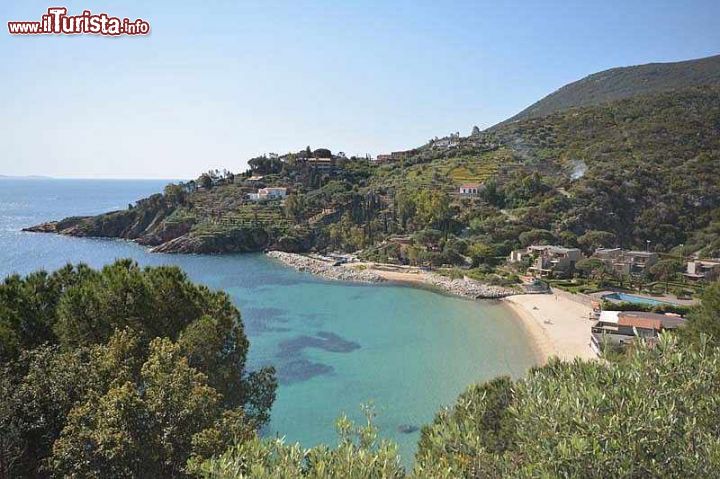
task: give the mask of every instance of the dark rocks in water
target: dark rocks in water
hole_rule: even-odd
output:
[[[414,425],[408,424],[402,424],[397,427],[397,431],[404,434],[410,434],[418,431],[419,427]]]
[[[358,343],[347,340],[333,333],[320,331],[314,336],[303,335],[280,343],[280,350],[279,357],[289,357],[297,355],[307,348],[316,348],[331,352],[346,353],[359,349],[361,347]]]
[[[277,366],[277,373],[278,379],[281,384],[290,384],[305,381],[317,376],[331,374],[335,369],[328,365],[307,360],[303,358],[298,358]]]

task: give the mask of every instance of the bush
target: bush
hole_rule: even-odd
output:
[[[578,360],[568,364],[555,359],[546,366],[531,371],[526,378],[515,382],[503,379],[472,387],[460,397],[453,408],[439,413],[434,422],[423,430],[414,473],[418,477],[448,478],[463,477],[572,477],[595,478],[618,477],[714,477],[720,465],[720,439],[717,433],[720,405],[720,350],[703,343],[689,349],[670,336],[663,336],[656,348],[639,347],[626,359],[617,363],[586,362]]]
[[[390,442],[377,440],[377,429],[373,424],[374,415],[371,408],[364,408],[367,420],[367,424],[358,427],[345,416],[340,417],[336,425],[339,436],[339,444],[334,450],[324,445],[305,450],[298,444],[287,445],[281,440],[255,440],[239,444],[229,450],[219,457],[190,465],[190,470],[200,477],[211,479],[241,479],[245,478],[262,479],[281,478],[285,479],[308,478],[312,479],[339,478],[379,478],[388,479],[405,477],[405,472],[400,463],[397,453],[397,446]]]

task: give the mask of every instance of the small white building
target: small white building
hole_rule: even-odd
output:
[[[286,198],[287,194],[287,187],[268,187],[259,189],[257,193],[248,193],[248,199],[255,201],[278,199]]]
[[[287,193],[287,187],[268,187],[258,190],[258,192],[261,196],[265,196],[269,199],[282,198],[286,197]]]
[[[480,184],[476,183],[467,183],[469,184],[464,184],[459,187],[459,194],[465,196],[476,196],[479,192]]]

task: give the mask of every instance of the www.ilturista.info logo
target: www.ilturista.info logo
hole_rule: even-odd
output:
[[[8,21],[8,29],[10,34],[25,35],[50,34],[90,34],[116,36],[123,35],[147,35],[150,31],[150,24],[142,19],[131,20],[127,18],[119,18],[110,16],[105,13],[95,14],[86,9],[81,15],[73,16],[67,16],[67,7],[52,7],[47,9],[47,14],[43,15],[40,21]]]

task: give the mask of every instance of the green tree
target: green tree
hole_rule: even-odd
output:
[[[651,266],[648,271],[652,278],[657,281],[661,281],[665,283],[665,291],[667,294],[668,288],[668,284],[677,274],[682,268],[682,264],[680,261],[671,259],[665,259],[659,261]]]
[[[584,276],[588,278],[597,280],[602,286],[608,276],[612,275],[612,270],[603,261],[596,258],[583,258],[576,263],[575,268],[584,274]]]
[[[700,304],[694,308],[688,316],[688,325],[681,333],[695,342],[699,342],[701,337],[704,335],[708,336],[711,343],[715,345],[720,345],[720,282],[716,281],[705,288],[702,294]]]
[[[528,231],[524,232],[519,235],[519,239],[522,246],[536,245],[541,244],[551,244],[556,241],[555,237],[550,231],[542,229],[535,229]]]
[[[0,365],[0,431],[0,478],[38,476],[50,471],[59,476],[137,476],[138,456],[144,470],[162,462],[157,476],[178,476],[189,458],[203,458],[221,452],[228,443],[250,437],[267,421],[277,385],[273,368],[250,372],[246,370],[247,343],[239,313],[224,293],[215,293],[191,283],[177,267],[139,268],[134,262],[125,260],[96,271],[83,266],[64,268],[54,273],[9,278],[0,288],[0,310],[7,312],[0,321],[15,338],[15,350]],[[38,345],[31,339],[32,331],[22,332],[24,326],[36,327],[40,333],[45,330],[51,345]]]
[[[299,194],[291,194],[286,197],[284,201],[284,211],[287,218],[290,218],[297,222],[301,219],[307,208],[307,203],[305,195]]]
[[[326,444],[309,449],[302,449],[299,444],[285,445],[281,439],[261,440],[257,439],[238,444],[220,456],[203,462],[196,462],[191,465],[191,470],[199,477],[210,479],[241,479],[245,478],[262,479],[280,478],[289,479],[320,479],[341,478],[356,479],[369,478],[400,479],[406,477],[397,454],[397,446],[391,442],[378,440],[373,410],[365,408],[367,424],[358,426],[343,415],[336,423],[339,439],[338,447],[330,449]]]
[[[490,262],[496,253],[495,248],[492,246],[482,242],[476,242],[471,244],[468,248],[467,254],[472,258],[473,263],[473,267],[476,267],[482,263],[486,263]]]
[[[130,366],[123,375],[121,367],[105,392],[94,390],[87,394],[85,401],[77,403],[68,414],[67,423],[53,446],[53,454],[49,461],[49,468],[56,477],[183,477],[186,463],[195,451],[196,435],[209,436],[217,425],[226,425],[221,395],[208,384],[206,376],[191,367],[180,346],[165,338],[156,338],[150,344],[147,358],[138,371]],[[133,351],[138,343],[132,335],[123,334],[112,341],[129,347],[119,349]],[[210,450],[205,446],[202,452],[215,454],[225,449],[230,443],[223,443]],[[113,346],[98,349],[100,355],[113,355]],[[246,425],[245,438],[252,435],[253,425]]]
[[[616,236],[611,232],[595,230],[590,230],[577,238],[577,242],[586,254],[591,254],[595,252],[595,250],[599,248],[612,246],[616,240]]]

